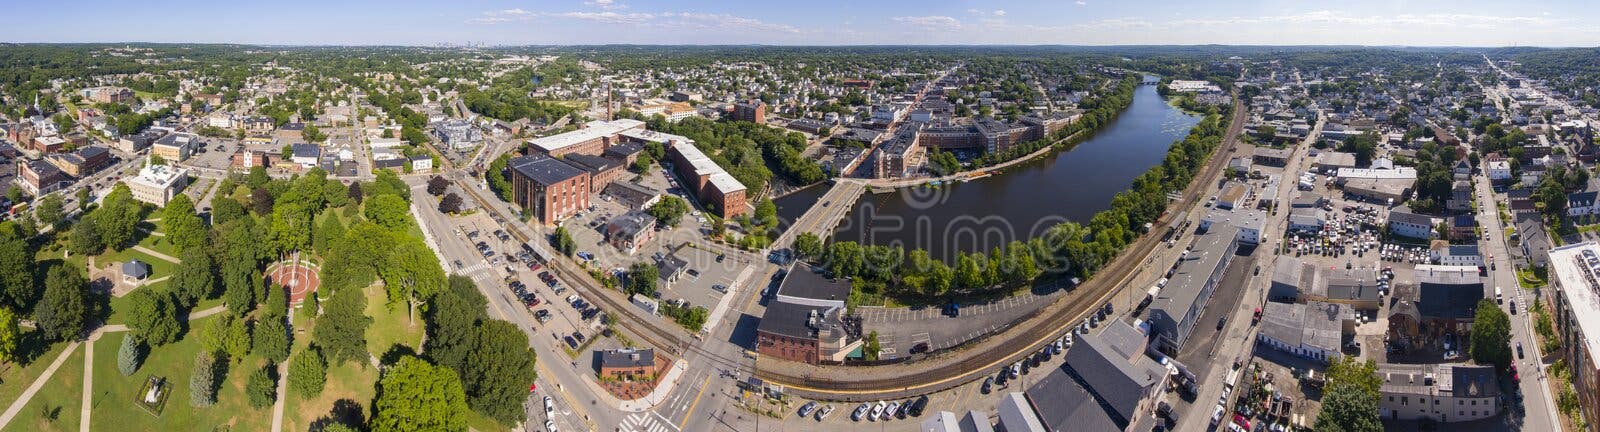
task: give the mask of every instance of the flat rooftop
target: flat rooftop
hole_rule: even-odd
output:
[[[1595,269],[1600,267],[1600,244],[1591,241],[1564,246],[1549,250],[1549,266],[1557,287],[1568,300],[1574,322],[1584,335],[1580,339],[1589,353],[1600,352],[1600,281],[1596,280]]]
[[[632,119],[619,119],[610,122],[598,120],[586,123],[584,128],[575,131],[529,140],[529,144],[544,151],[549,152],[597,139],[613,136],[630,129],[644,128],[644,122]]]

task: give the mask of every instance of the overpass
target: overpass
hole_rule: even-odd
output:
[[[827,237],[842,218],[846,216],[866,189],[865,182],[855,179],[839,178],[821,198],[815,203],[770,245],[772,250],[779,250],[790,247],[797,236],[803,232],[810,232],[823,238]]]

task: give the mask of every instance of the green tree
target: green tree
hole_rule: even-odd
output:
[[[683,215],[689,211],[688,206],[685,201],[675,196],[663,196],[658,202],[646,210],[649,214],[657,219],[661,223],[667,226],[676,226],[680,221]]]
[[[299,204],[293,202],[276,205],[273,211],[269,229],[273,244],[278,252],[284,253],[304,249],[311,244],[312,219],[310,209]]]
[[[0,234],[0,305],[15,311],[24,311],[31,310],[38,296],[38,292],[34,282],[35,260],[24,238]]]
[[[193,204],[186,194],[177,194],[163,210],[163,221],[167,238],[180,252],[203,247],[207,241],[208,231],[202,219],[197,215]]]
[[[501,199],[507,201],[511,201],[513,191],[511,183],[508,179],[507,167],[510,156],[508,153],[500,156],[491,163],[484,175],[491,190]]]
[[[564,255],[571,257],[576,251],[576,244],[564,227],[558,226],[553,233],[553,242],[556,249]]]
[[[272,364],[277,364],[288,358],[290,347],[290,337],[282,315],[273,317],[266,317],[254,327],[253,344],[252,351],[263,357]]]
[[[444,195],[444,196],[441,200],[438,208],[440,212],[450,214],[455,214],[460,212],[464,201],[460,196],[452,192]]]
[[[1351,357],[1345,356],[1332,361],[1327,369],[1327,383],[1324,389],[1322,408],[1315,421],[1314,430],[1321,431],[1352,432],[1375,432],[1383,430],[1379,417],[1378,400],[1380,396],[1379,391],[1382,382],[1376,373],[1376,365],[1371,359],[1361,362]]]
[[[320,253],[326,255],[331,253],[333,244],[343,240],[345,235],[345,227],[338,216],[331,214],[327,214],[323,222],[313,237],[313,248]]]
[[[852,277],[860,273],[864,265],[864,254],[862,248],[858,243],[851,241],[833,242],[829,247],[825,261],[827,269],[835,275],[841,277]]]
[[[320,143],[327,139],[327,135],[314,125],[310,124],[306,124],[302,131],[302,138],[306,140],[309,143]]]
[[[428,358],[437,364],[448,367],[460,373],[464,371],[463,365],[472,347],[472,337],[478,322],[487,318],[484,307],[488,301],[477,290],[470,278],[458,275],[451,275],[448,280],[452,288],[440,292],[431,300],[427,320],[428,326],[424,349]],[[460,285],[468,285],[467,289],[456,289]]]
[[[957,264],[954,270],[955,281],[959,286],[970,289],[984,287],[986,280],[983,270],[973,255],[963,254],[957,259]]]
[[[646,262],[637,262],[632,265],[628,274],[628,280],[624,291],[631,294],[651,295],[657,291],[657,286],[659,279],[659,270],[656,265]]]
[[[266,365],[257,369],[248,377],[245,390],[247,394],[250,405],[258,409],[273,406],[276,396],[276,368],[270,365]]]
[[[78,210],[82,211],[87,209],[92,200],[92,193],[89,188],[79,188],[75,194],[78,205]]]
[[[216,400],[216,384],[218,369],[215,354],[208,351],[198,353],[195,360],[190,381],[190,404],[194,407],[208,407],[214,404]]]
[[[129,308],[127,320],[127,324],[132,334],[156,347],[177,341],[182,334],[183,326],[177,315],[178,308],[165,292],[157,292],[151,289],[138,289],[128,295]]]
[[[319,347],[311,346],[297,354],[289,366],[287,386],[307,399],[318,396],[325,386],[327,364]]]
[[[457,431],[465,429],[468,409],[462,384],[455,373],[447,368],[430,364],[420,358],[406,357],[400,359],[396,364],[386,369],[378,383],[377,396],[373,404],[373,414],[368,426],[372,432],[400,432]]]
[[[321,347],[331,363],[356,362],[361,365],[366,363],[368,354],[366,347],[366,330],[373,320],[365,314],[366,300],[359,289],[347,289],[336,290],[324,306],[324,314],[319,318],[312,335],[312,342]]]
[[[478,326],[473,338],[473,347],[465,364],[465,370],[460,375],[469,406],[475,411],[495,419],[508,426],[525,421],[525,413],[521,405],[536,377],[535,354],[529,346],[528,337],[516,326],[506,321],[488,320]]]
[[[364,214],[367,219],[392,230],[398,231],[406,229],[411,222],[407,204],[401,197],[389,194],[373,196],[365,202]]]
[[[1510,364],[1512,355],[1510,344],[1511,338],[1509,316],[1492,301],[1488,299],[1482,299],[1478,304],[1470,335],[1469,355],[1476,362],[1480,364],[1491,364],[1495,365],[1503,370]]]
[[[240,202],[232,198],[223,197],[219,197],[213,200],[213,207],[211,215],[213,225],[218,226],[222,225],[248,215],[248,212]]]
[[[173,298],[182,309],[189,309],[198,304],[199,300],[213,297],[215,290],[215,279],[213,261],[210,254],[204,248],[195,248],[181,252],[179,257],[181,261],[172,277],[171,283]]]
[[[137,371],[144,361],[145,351],[144,344],[140,341],[138,337],[132,334],[125,334],[120,345],[118,353],[118,369],[121,374],[125,376],[131,375]]]
[[[87,282],[78,270],[65,265],[59,265],[51,268],[46,276],[44,296],[34,312],[34,316],[37,327],[47,339],[54,340],[76,339],[85,330],[90,312],[89,295]]]
[[[803,232],[796,236],[793,244],[795,253],[800,257],[814,259],[821,256],[823,249],[823,245],[821,240],[816,234],[809,232]]]
[[[19,319],[15,313],[10,309],[0,305],[0,363],[11,363],[17,360],[16,356],[20,335]]]
[[[241,361],[250,353],[250,349],[252,345],[251,331],[253,322],[249,319],[241,318],[232,320],[231,325],[227,328],[226,333],[222,340],[222,351],[228,355],[235,362]]]
[[[35,216],[38,221],[46,225],[55,226],[64,220],[65,213],[64,208],[64,199],[58,194],[52,194],[46,195],[38,201],[37,207],[35,209]]]
[[[416,308],[423,305],[423,300],[430,297],[445,284],[445,276],[437,257],[421,239],[410,238],[400,244],[398,248],[389,253],[386,264],[380,269],[380,274],[388,291],[390,303],[405,301],[408,307],[409,322],[414,325]]]
[[[98,255],[105,250],[104,236],[99,227],[100,219],[97,214],[92,214],[83,218],[74,226],[69,235],[69,250],[75,254],[82,255]]]

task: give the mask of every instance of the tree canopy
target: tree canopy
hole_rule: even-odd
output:
[[[373,404],[373,415],[369,422],[369,429],[374,432],[404,432],[459,431],[465,430],[468,407],[462,384],[455,372],[442,366],[437,366],[415,357],[404,357],[385,370],[377,385],[377,396]]]

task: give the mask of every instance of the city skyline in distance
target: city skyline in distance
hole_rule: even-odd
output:
[[[69,10],[42,3],[22,3],[9,7],[14,24],[0,29],[0,41],[24,43],[229,43],[271,45],[580,45],[603,44],[679,45],[1281,45],[1510,46],[1600,46],[1600,26],[1585,25],[1600,18],[1600,13],[1577,1],[1492,2],[1488,1],[1353,1],[1336,4],[1225,0],[1207,2],[1082,0],[1026,1],[853,2],[830,0],[799,4],[642,0],[575,0],[442,2],[417,0],[316,2],[301,0],[238,4],[180,0],[158,5],[88,0]]]

